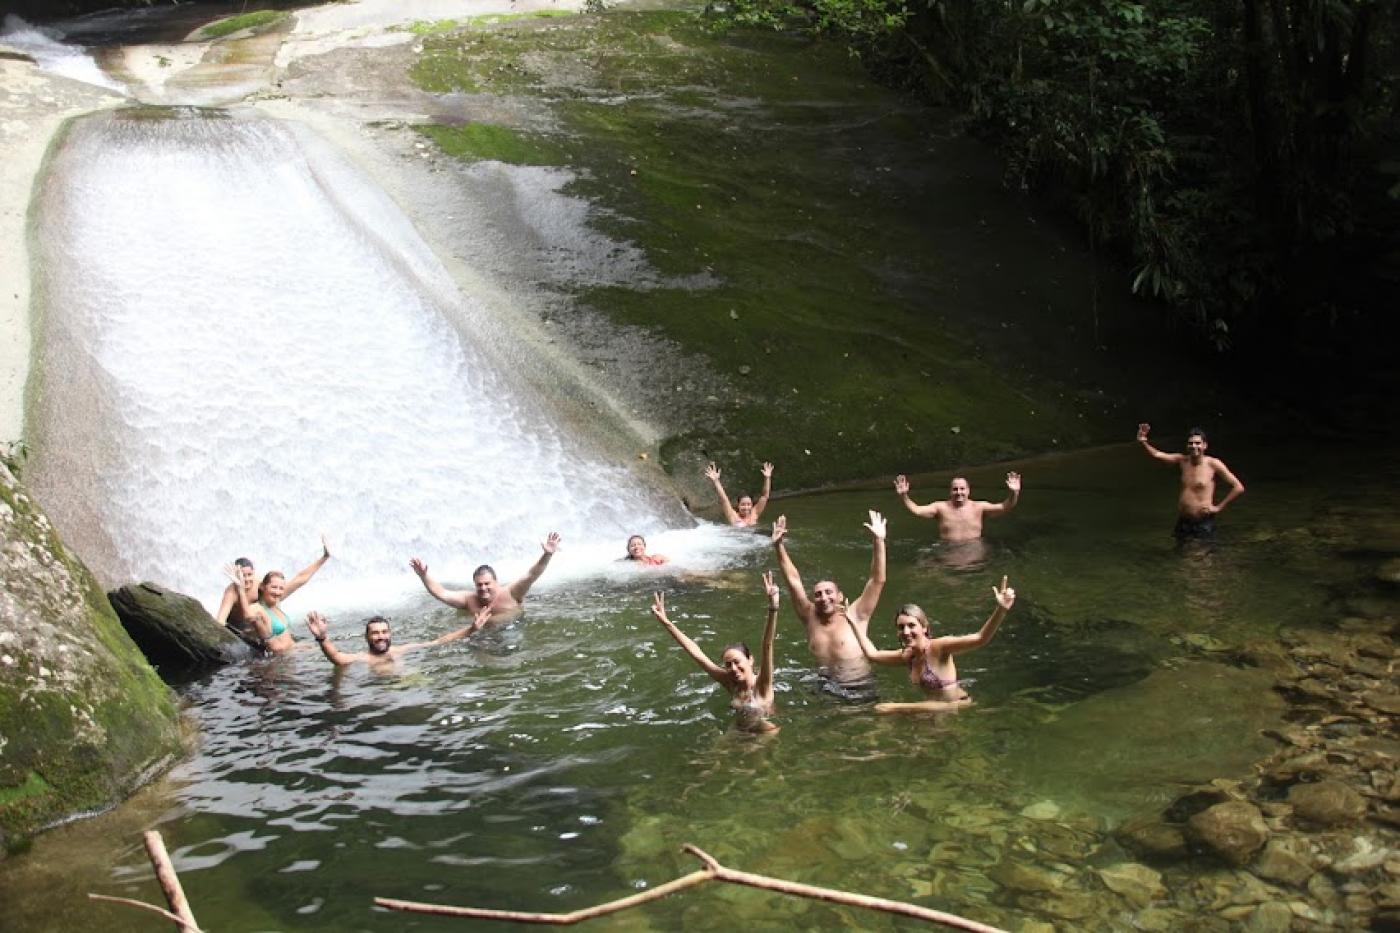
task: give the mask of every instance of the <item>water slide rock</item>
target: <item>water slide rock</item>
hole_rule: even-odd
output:
[[[149,661],[166,677],[175,672],[197,670],[225,664],[247,657],[251,650],[247,645],[214,620],[201,604],[192,598],[149,582],[120,587],[108,593],[108,597],[125,630]]]
[[[111,806],[167,765],[180,750],[177,707],[173,694],[156,675],[121,626],[90,572],[62,543],[46,515],[6,466],[0,463],[0,859],[43,828],[76,815]]]

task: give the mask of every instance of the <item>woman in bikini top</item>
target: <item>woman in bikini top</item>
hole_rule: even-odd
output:
[[[763,574],[764,587],[768,598],[767,620],[762,645],[760,667],[755,671],[753,656],[744,642],[725,646],[720,664],[715,664],[694,641],[684,634],[668,617],[662,593],[655,593],[652,612],[677,642],[708,675],[728,690],[736,717],[736,724],[741,730],[756,733],[772,733],[778,731],[778,726],[770,721],[775,706],[773,685],[775,636],[780,595],[770,572]]]
[[[323,555],[289,582],[280,571],[272,571],[266,574],[259,585],[257,602],[249,603],[246,591],[241,584],[242,578],[241,567],[233,566],[224,568],[235,584],[236,594],[243,618],[264,649],[273,652],[289,651],[296,644],[288,618],[280,603],[307,582],[330,558],[329,548],[323,535]]]
[[[1008,586],[1007,578],[1003,577],[1000,588],[993,587],[996,607],[981,629],[973,635],[932,637],[927,614],[916,604],[906,604],[896,613],[895,624],[902,647],[898,650],[880,651],[852,620],[851,627],[867,659],[874,663],[907,666],[911,683],[921,688],[928,697],[925,701],[913,703],[878,703],[875,708],[879,712],[930,711],[953,709],[970,703],[971,699],[959,683],[954,655],[980,647],[991,640],[1015,601],[1015,591]]]
[[[638,562],[645,565],[656,566],[663,565],[668,562],[668,558],[662,555],[647,555],[647,545],[645,539],[640,535],[634,535],[628,538],[626,547],[627,555],[624,559]]]

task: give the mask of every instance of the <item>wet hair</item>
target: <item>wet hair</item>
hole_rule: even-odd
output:
[[[375,615],[366,620],[365,627],[365,635],[368,636],[370,626],[380,623],[384,623],[387,627],[389,625],[389,621],[382,616]]]
[[[480,565],[473,573],[472,576],[473,582],[478,577],[485,573],[490,575],[493,580],[497,579],[497,575],[493,567],[487,564]]]
[[[273,578],[280,578],[285,579],[285,575],[280,571],[273,570],[265,574],[259,585],[260,589],[268,585]]]
[[[750,501],[750,505],[753,505],[756,501],[752,495],[748,493],[745,493],[740,495],[736,498],[735,503],[737,505],[743,501],[741,500],[747,499]]]
[[[970,483],[966,477],[961,475],[958,475],[951,478],[949,483],[950,487],[955,483],[960,480],[970,488]]]
[[[234,564],[240,567],[244,567],[249,569],[253,569],[253,564],[251,560],[245,557],[239,557],[234,560]]]
[[[627,553],[624,559],[634,559],[630,552],[630,546],[634,540],[641,541],[644,550],[646,546],[646,540],[641,534],[635,534],[628,537],[626,547]]]
[[[911,617],[923,627],[925,634],[931,633],[931,623],[923,609],[916,604],[904,604],[897,611],[895,615],[895,621],[902,615]]]
[[[751,660],[752,656],[750,649],[746,643],[742,642],[728,644],[724,647],[721,653],[721,658],[730,650],[737,650],[743,653],[745,657]]]
[[[1204,444],[1209,442],[1205,431],[1199,427],[1193,427],[1188,430],[1186,436],[1188,440],[1192,437],[1199,436]]]

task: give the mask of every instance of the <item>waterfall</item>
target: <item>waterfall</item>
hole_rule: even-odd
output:
[[[64,33],[56,28],[35,26],[12,14],[6,14],[0,24],[0,47],[30,56],[41,70],[65,77],[124,93],[123,86],[106,75],[84,48],[63,43]]]
[[[475,300],[463,295],[393,201],[307,129],[273,120],[190,110],[168,119],[116,113],[78,120],[51,161],[37,204],[35,240],[41,379],[30,410],[36,449],[26,476],[61,532],[107,583],[151,579],[211,601],[222,586],[217,569],[241,554],[290,574],[319,554],[319,532],[329,532],[336,556],[334,577],[367,599],[418,587],[406,560],[422,555],[438,576],[464,580],[476,563],[500,560],[501,577],[533,560],[546,531],[560,530],[572,564],[598,568],[622,555],[626,535],[693,524],[675,504],[571,436],[495,367],[478,340],[495,326]],[[737,547],[727,534],[707,530],[698,549],[712,553]]]

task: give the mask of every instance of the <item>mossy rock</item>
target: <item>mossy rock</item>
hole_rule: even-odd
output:
[[[125,630],[152,665],[168,680],[175,676],[225,664],[247,657],[250,651],[247,645],[215,621],[199,602],[190,597],[148,581],[110,591],[108,598]]]
[[[178,710],[173,694],[159,679],[125,631],[88,569],[64,547],[49,520],[10,471],[0,464],[0,854],[20,848],[32,834],[60,820],[113,805],[168,764],[179,751]]]

